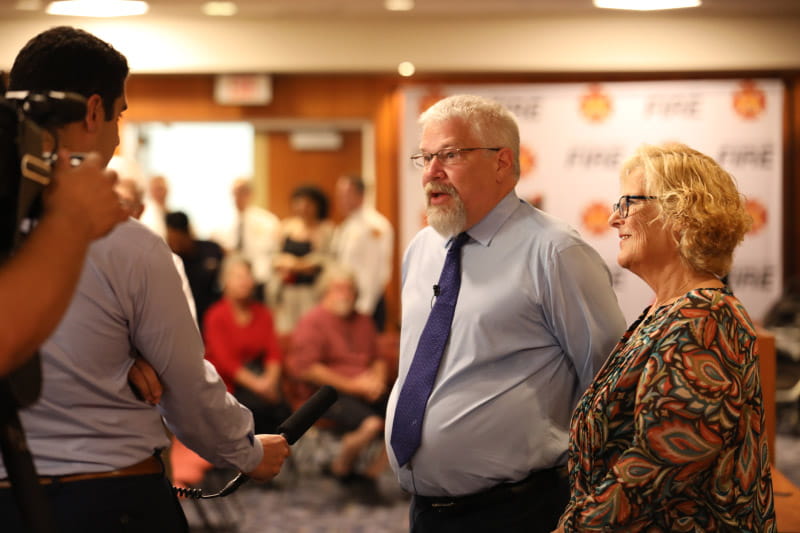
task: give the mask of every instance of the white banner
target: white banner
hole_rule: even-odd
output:
[[[629,323],[652,301],[652,291],[639,278],[617,265],[618,237],[606,222],[619,193],[619,167],[643,143],[682,142],[713,157],[736,178],[740,190],[744,195],[755,224],[736,253],[730,284],[756,321],[760,321],[771,304],[780,296],[782,285],[782,139],[784,88],[779,79],[643,82],[622,82],[589,84],[455,85],[405,88],[400,159],[400,238],[403,249],[425,222],[420,172],[407,158],[419,148],[418,114],[436,101],[448,95],[466,93],[482,95],[501,102],[514,112],[520,125],[522,175],[516,191],[521,197],[568,222],[600,253],[611,269],[619,301]]]

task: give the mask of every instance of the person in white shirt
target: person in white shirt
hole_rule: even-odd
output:
[[[256,288],[259,297],[263,298],[263,289],[270,277],[272,257],[277,251],[280,235],[280,221],[277,216],[265,209],[252,204],[253,193],[251,180],[246,178],[240,178],[234,181],[232,192],[237,213],[232,225],[214,234],[211,239],[219,243],[227,252],[235,251],[245,258],[252,266],[253,275],[257,284]]]
[[[346,216],[336,230],[333,247],[336,260],[355,274],[358,291],[358,297],[355,307],[358,312],[373,317],[380,332],[385,326],[385,314],[384,292],[392,274],[394,243],[394,230],[388,219],[371,207],[364,204],[365,184],[362,178],[355,176],[341,176],[336,185],[336,196],[337,208]]]
[[[145,200],[142,214],[140,221],[163,239],[166,239],[166,229],[165,218],[168,211],[167,204],[167,199],[169,191],[167,180],[162,176],[153,176],[148,183],[148,196]]]

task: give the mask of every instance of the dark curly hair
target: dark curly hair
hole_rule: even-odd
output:
[[[329,201],[327,196],[319,187],[312,185],[303,185],[294,189],[291,195],[291,200],[299,198],[306,198],[316,205],[318,218],[321,220],[327,219],[329,215]]]

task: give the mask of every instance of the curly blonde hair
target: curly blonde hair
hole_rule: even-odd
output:
[[[680,256],[693,268],[722,277],[729,273],[734,249],[741,242],[752,223],[752,218],[746,211],[743,197],[739,192],[733,177],[724,170],[710,157],[687,146],[679,143],[667,143],[659,146],[643,145],[623,165],[621,174],[626,175],[640,167],[644,173],[644,194],[657,197],[657,202],[660,212],[657,218],[667,227],[676,230]]]

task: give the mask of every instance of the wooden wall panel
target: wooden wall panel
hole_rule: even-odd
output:
[[[285,132],[272,132],[268,133],[269,165],[269,194],[270,202],[267,208],[280,218],[284,218],[290,215],[290,197],[293,190],[299,185],[316,185],[326,193],[331,204],[330,216],[335,218],[334,199],[335,183],[339,176],[346,174],[358,174],[361,167],[361,133],[356,131],[342,132],[343,144],[339,151],[295,151],[289,143],[289,134]]]

